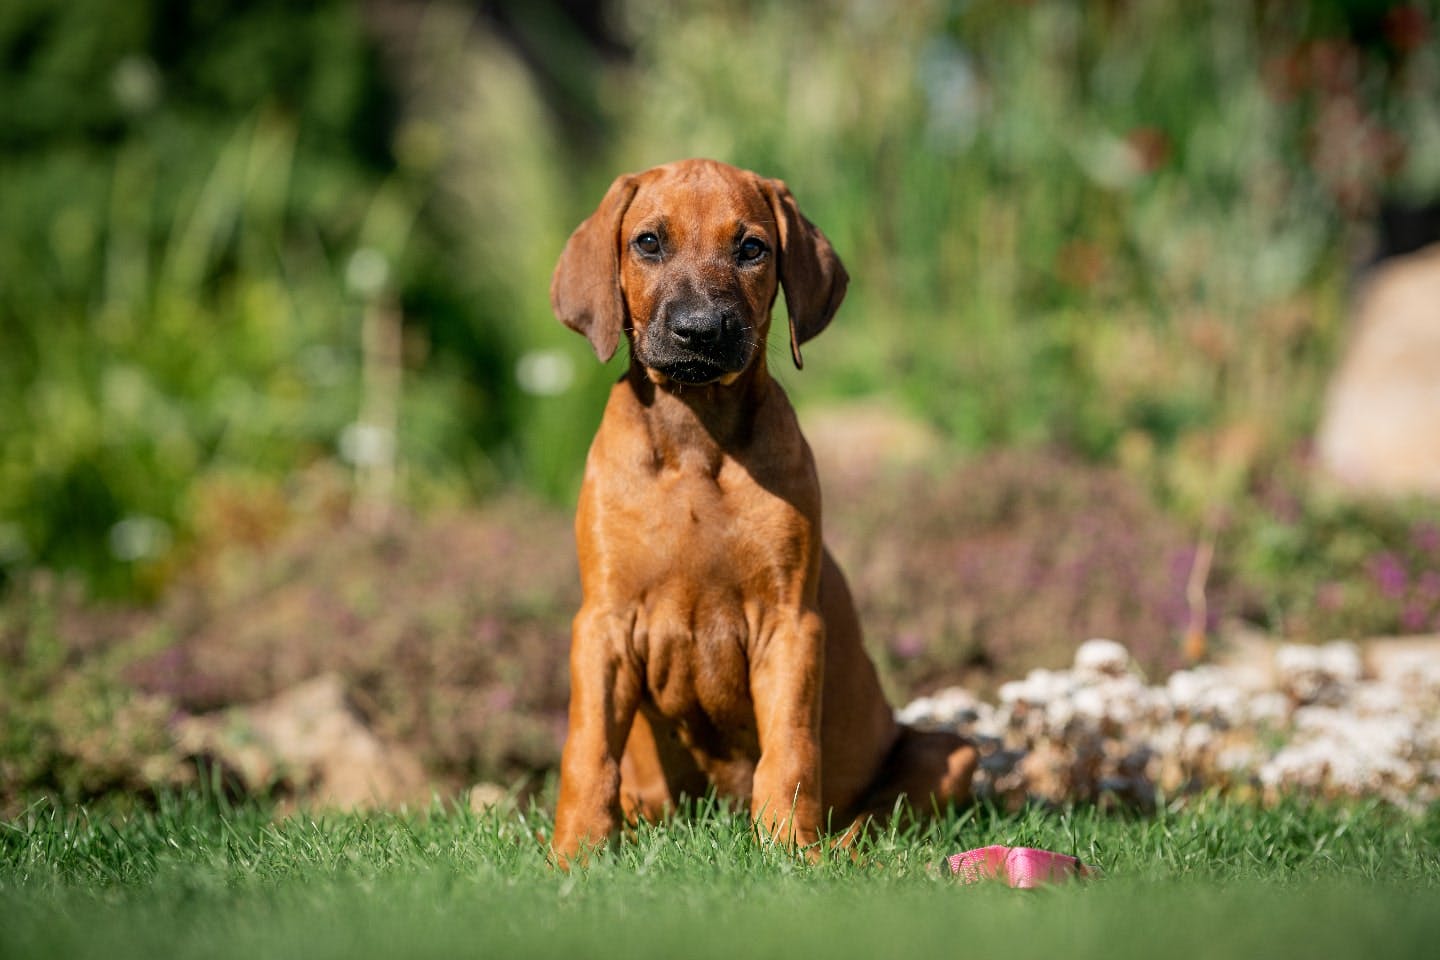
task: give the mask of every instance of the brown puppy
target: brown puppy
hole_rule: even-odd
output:
[[[800,345],[826,328],[844,296],[848,276],[825,236],[802,216],[785,184],[716,162],[692,159],[617,178],[596,211],[571,235],[555,271],[550,298],[558,319],[588,337],[602,362],[613,354],[623,331],[630,343],[630,366],[612,391],[587,461],[576,524],[584,602],[573,623],[569,735],[564,749],[553,851],[562,866],[608,838],[625,818],[659,819],[684,795],[698,797],[711,785],[720,796],[746,800],[764,832],[790,843],[813,845],[829,822],[842,827],[892,805],[902,792],[921,809],[967,796],[976,754],[961,738],[900,728],[881,692],[842,573],[822,545],[820,496],[814,463],[786,395],[767,370],[765,346],[777,291],[783,285],[790,316],[789,341],[795,365],[801,365]]]

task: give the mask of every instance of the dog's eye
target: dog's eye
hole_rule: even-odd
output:
[[[737,256],[741,262],[751,262],[759,259],[768,251],[764,241],[754,237],[748,237],[740,244]]]
[[[657,256],[661,251],[661,244],[657,235],[652,232],[646,232],[637,236],[633,242],[634,247],[641,253],[647,256]]]

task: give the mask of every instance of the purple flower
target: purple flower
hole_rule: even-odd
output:
[[[904,631],[894,636],[890,643],[891,652],[896,656],[902,659],[913,659],[924,653],[926,646],[924,637],[918,631]]]
[[[1440,558],[1440,525],[1428,522],[1420,522],[1413,527],[1411,533],[1412,543],[1417,550],[1430,557]]]
[[[1394,554],[1387,551],[1372,558],[1368,565],[1369,573],[1383,596],[1392,600],[1397,600],[1404,596],[1408,585],[1408,577],[1403,562]]]
[[[1410,633],[1419,633],[1425,629],[1427,619],[1427,611],[1417,603],[1411,603],[1406,605],[1400,616],[1400,623],[1403,630]]]

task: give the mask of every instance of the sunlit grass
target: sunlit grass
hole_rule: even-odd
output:
[[[1377,806],[1256,808],[1215,802],[1142,819],[1075,811],[967,809],[926,828],[882,830],[857,857],[827,854],[814,866],[754,839],[745,818],[708,805],[699,816],[648,828],[568,877],[549,868],[538,838],[550,824],[541,811],[436,809],[420,814],[296,816],[275,820],[265,808],[172,797],[155,811],[112,821],[49,806],[35,807],[0,831],[0,956],[345,956],[363,955],[716,956],[755,955],[916,956],[961,950],[980,956],[1105,955],[1109,956],[1420,955],[1440,930],[1440,813],[1415,817]],[[1075,853],[1104,869],[1104,879],[1040,892],[958,885],[941,866],[944,854],[987,843],[1040,846]]]

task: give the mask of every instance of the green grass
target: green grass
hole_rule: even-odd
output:
[[[436,809],[425,814],[272,818],[262,806],[235,807],[192,798],[163,801],[157,811],[106,821],[79,810],[40,806],[0,828],[0,956],[479,956],[854,957],[925,956],[1430,956],[1440,934],[1440,810],[1414,818],[1377,806],[1256,808],[1218,802],[1137,819],[1089,811],[1004,813],[976,807],[921,831],[888,831],[857,861],[839,856],[811,866],[753,841],[744,819],[713,809],[701,817],[648,829],[581,872],[564,876],[548,868],[534,832],[549,827],[544,814]],[[996,842],[1071,851],[1104,867],[1103,880],[1037,892],[958,885],[936,866],[948,852]]]

